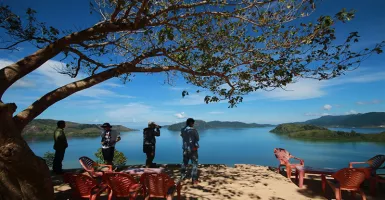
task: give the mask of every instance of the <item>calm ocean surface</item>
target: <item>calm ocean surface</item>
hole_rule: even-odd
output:
[[[200,132],[199,164],[225,164],[229,165],[238,164],[254,164],[270,166],[276,166],[278,163],[273,153],[273,149],[277,147],[284,148],[297,157],[304,159],[307,166],[321,167],[340,168],[347,167],[350,161],[364,161],[378,154],[385,154],[385,143],[345,142],[318,142],[291,140],[268,132],[274,127],[266,128],[228,129],[212,129]],[[182,159],[181,138],[178,132],[173,132],[166,129],[161,129],[161,136],[157,138],[156,155],[154,162],[163,164],[168,163],[181,163]],[[69,147],[66,151],[65,157],[63,163],[63,168],[81,168],[77,158],[83,156],[87,156],[91,158],[95,158],[94,154],[100,146],[100,138],[77,138],[68,138]],[[143,164],[145,161],[145,155],[142,151],[142,142],[143,138],[141,130],[140,131],[130,132],[121,133],[122,139],[116,146],[116,149],[124,153],[128,160],[127,164]],[[31,148],[37,155],[41,156],[48,151],[54,152],[52,140],[35,140],[28,141]],[[357,132],[366,133],[376,133],[385,131],[385,129],[353,129]],[[352,131],[350,129],[336,128],[332,130]]]

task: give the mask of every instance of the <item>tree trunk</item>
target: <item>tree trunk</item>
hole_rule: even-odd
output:
[[[49,200],[54,199],[53,184],[50,176],[50,172],[48,167],[43,159],[35,155],[29,147],[25,140],[21,136],[20,129],[16,127],[12,116],[16,109],[16,104],[5,104],[0,101],[0,200]]]

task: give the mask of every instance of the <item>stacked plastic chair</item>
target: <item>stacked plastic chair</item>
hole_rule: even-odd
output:
[[[90,176],[95,178],[98,177],[102,177],[105,172],[101,171],[98,171],[94,169],[96,168],[106,168],[106,172],[112,172],[112,166],[110,165],[105,165],[96,163],[96,162],[89,158],[85,156],[79,158],[79,161],[81,165],[84,169],[84,170],[88,172]]]
[[[135,199],[139,193],[143,193],[143,188],[141,184],[138,184],[136,180],[130,175],[123,173],[114,172],[110,173],[105,173],[103,176],[103,182],[104,182],[108,185],[111,190],[110,194],[108,199],[110,200],[114,197],[122,198],[123,197],[129,197],[129,199]]]
[[[145,173],[141,175],[140,180],[141,184],[143,185],[143,189],[146,197],[149,198],[153,197],[160,198],[167,198],[168,195],[173,195],[174,192],[177,191],[177,199],[179,200],[180,198],[181,185],[180,182],[176,183],[167,174],[163,173]]]
[[[69,184],[72,190],[72,194],[73,198],[87,198],[91,200],[96,200],[100,193],[106,190],[107,189],[108,191],[108,186],[102,183],[98,184],[96,180],[91,177],[88,176],[83,174],[77,174],[65,173],[64,175],[63,173],[63,178],[64,182]]]

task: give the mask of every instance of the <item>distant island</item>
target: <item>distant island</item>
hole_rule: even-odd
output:
[[[247,123],[240,122],[234,121],[235,122],[223,121],[214,121],[206,122],[202,120],[196,120],[195,123],[194,127],[198,130],[202,130],[220,128],[251,128],[268,127],[275,126],[273,125],[267,124]],[[175,131],[180,131],[184,126],[185,128],[185,122],[180,122],[182,123],[178,123],[167,126],[168,130]]]
[[[331,127],[352,128],[352,127],[359,128],[385,128],[385,112],[368,112],[370,113],[356,114],[337,116],[323,116],[319,118],[310,120],[303,122],[299,122],[299,124],[308,124],[325,127]]]
[[[57,126],[57,120],[47,119],[36,119],[31,122],[24,128],[22,132],[22,136],[26,138],[31,137],[37,137],[35,136],[41,137],[52,136]],[[99,136],[102,130],[99,128],[100,124],[83,124],[71,122],[66,121],[66,125],[65,132],[66,136],[79,137],[84,137]],[[136,131],[121,125],[112,125],[114,130],[119,130],[117,131],[123,132]]]
[[[354,131],[349,132],[337,131],[333,131],[326,128],[313,125],[305,124],[290,123],[286,124],[281,124],[276,127],[269,132],[279,135],[284,136],[295,139],[306,140],[327,141],[334,140],[343,141],[347,141],[351,142],[351,141],[374,142],[385,142],[385,131],[381,133],[373,134],[364,134],[358,133]]]

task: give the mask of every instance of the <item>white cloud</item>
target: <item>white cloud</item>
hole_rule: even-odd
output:
[[[140,116],[145,115],[151,113],[151,107],[147,105],[140,103],[130,103],[122,106],[118,106],[114,105],[106,106],[106,108],[111,107],[110,109],[111,110],[106,112],[106,117],[107,117],[113,121],[117,121],[131,119],[137,116]]]
[[[374,100],[372,101],[360,101],[355,103],[358,105],[366,105],[375,104],[379,104],[383,102],[380,100]]]
[[[135,97],[127,95],[124,95],[118,94],[110,90],[103,89],[99,88],[91,88],[84,90],[80,91],[77,93],[76,94],[83,96],[95,98],[109,98],[113,97],[128,98],[135,98]]]
[[[26,80],[21,79],[16,82],[12,85],[12,87],[17,88],[28,88],[35,87],[36,85],[35,83],[30,80],[23,78]]]
[[[351,110],[345,113],[347,115],[355,114],[359,113],[354,110]]]
[[[107,103],[101,100],[95,99],[81,100],[77,99],[75,100],[70,97],[67,99],[65,99],[61,102],[64,107],[72,108],[77,107],[82,109],[86,108],[87,109],[99,109],[105,105]]]
[[[101,83],[102,85],[107,86],[114,88],[119,87],[125,87],[121,84],[111,83]]]
[[[258,93],[267,98],[277,99],[282,100],[300,100],[316,98],[324,96],[326,92],[322,90],[323,86],[323,85],[320,81],[316,80],[308,79],[303,79],[291,84],[290,84],[284,89],[278,88],[274,90],[270,91],[259,91],[258,90],[257,95]]]
[[[332,106],[328,104],[327,104],[323,106],[323,109],[326,110],[331,110],[332,108]]]
[[[180,119],[182,119],[186,118],[186,114],[183,112],[179,113],[174,114],[174,116]]]
[[[351,83],[365,83],[372,82],[381,81],[385,80],[385,71],[375,72],[363,74],[366,70],[357,70],[356,72],[358,73],[355,73],[360,75],[350,76],[348,75],[350,74],[334,79],[335,80],[330,80],[328,85],[337,85]]]
[[[220,114],[224,114],[224,112],[220,111],[213,111],[209,112],[209,114],[216,115]]]
[[[173,87],[168,87],[170,90],[181,91],[190,89],[187,87],[188,88],[181,87],[177,87],[171,86]]]
[[[306,113],[303,115],[308,116],[327,116],[331,114],[326,113]]]
[[[371,72],[365,68],[361,68],[353,72],[347,73],[348,74],[331,80],[326,80],[320,81],[312,79],[300,79],[293,83],[287,85],[284,89],[278,88],[274,90],[270,91],[258,91],[249,95],[245,97],[245,101],[258,100],[262,98],[266,98],[282,100],[301,100],[317,98],[324,96],[327,94],[326,90],[331,87],[336,87],[334,86],[355,83],[366,83],[380,81],[385,81],[385,71],[377,72]]]
[[[15,62],[5,59],[0,59],[0,69],[4,68],[5,67],[14,63]]]
[[[113,104],[104,106],[103,109],[107,109],[104,116],[109,121],[116,122],[133,122],[131,121],[140,122],[144,122],[153,121],[162,123],[168,121],[174,121],[176,118],[169,114],[176,112],[172,111],[162,110],[157,110],[157,107],[153,107],[143,103],[139,102],[133,102],[124,105],[118,104]]]

